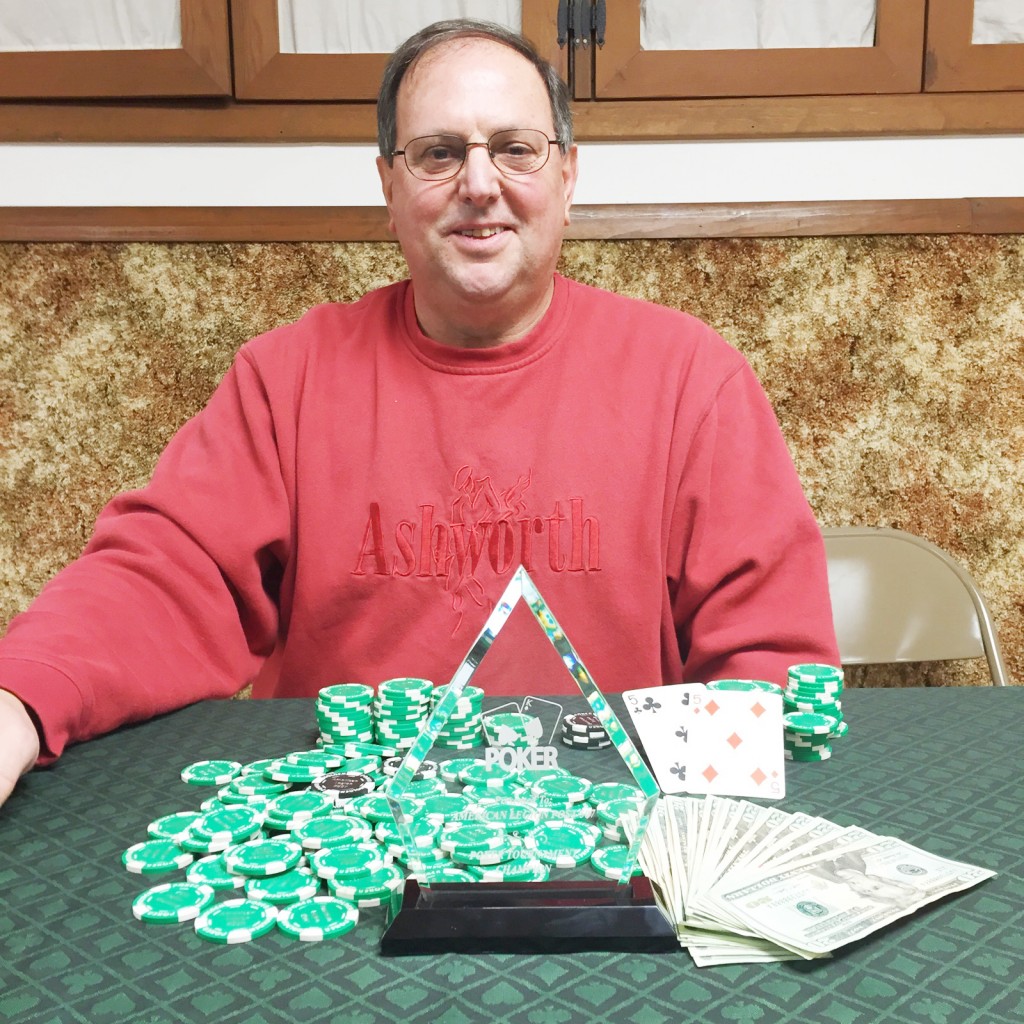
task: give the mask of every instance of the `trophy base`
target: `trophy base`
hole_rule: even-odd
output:
[[[577,881],[536,883],[435,883],[427,889],[408,879],[402,896],[395,899],[381,943],[381,953],[386,956],[425,955],[447,952],[481,953],[486,952],[540,954],[591,951],[620,951],[642,953],[666,953],[681,949],[673,927],[655,903],[650,881],[644,876],[637,876],[629,883]]]

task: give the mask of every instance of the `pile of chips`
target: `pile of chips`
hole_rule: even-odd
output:
[[[371,742],[387,746],[401,752],[409,749],[437,703],[445,695],[446,687],[435,688],[429,680],[414,678],[397,678],[382,682],[375,693],[373,687],[361,684],[338,684],[321,689],[316,700],[316,715],[321,738],[326,743]],[[471,749],[483,743],[482,715],[483,693],[482,688],[466,685],[436,741],[436,746],[448,749]]]
[[[564,745],[577,749],[585,749],[589,750],[605,748],[611,745],[611,740],[596,714],[589,712],[566,714],[561,721],[561,741]]]
[[[419,724],[444,692],[428,692],[417,679],[383,683],[378,692],[351,683],[324,688],[316,704],[322,746],[244,764],[229,760],[200,761],[183,769],[180,778],[191,786],[218,789],[198,810],[169,813],[148,825],[149,839],[125,850],[122,859],[126,870],[149,877],[184,871],[185,881],[161,881],[134,899],[133,914],[146,922],[192,922],[199,937],[218,943],[247,942],[274,929],[303,941],[320,941],[354,929],[363,910],[388,905],[402,892],[407,874],[427,882],[544,881],[553,869],[589,867],[607,879],[619,880],[628,860],[623,818],[636,812],[642,794],[631,783],[592,783],[559,767],[516,770],[472,756],[423,762],[401,798],[409,827],[400,832],[385,791],[400,766],[413,720]],[[478,694],[464,695],[462,728],[479,733],[475,746],[483,746]],[[517,725],[537,731],[529,722],[504,722],[505,728]],[[339,739],[349,729],[356,738]]]
[[[789,667],[787,685],[783,694],[784,752],[787,759],[807,762],[828,760],[832,755],[832,741],[846,735],[849,727],[843,718],[841,699],[843,684],[843,669],[834,666],[813,664],[802,664]]]

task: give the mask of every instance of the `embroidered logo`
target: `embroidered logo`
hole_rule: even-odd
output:
[[[511,574],[520,563],[530,572],[542,566],[554,573],[600,571],[600,529],[597,517],[586,514],[582,496],[555,500],[549,512],[531,509],[527,498],[532,476],[528,472],[506,488],[496,487],[491,478],[463,465],[454,476],[450,507],[440,515],[434,503],[420,504],[414,517],[390,520],[377,502],[370,503],[366,525],[353,570],[355,576],[443,577],[457,620],[453,633],[458,631],[467,599],[484,608],[488,603],[484,580],[498,580]]]

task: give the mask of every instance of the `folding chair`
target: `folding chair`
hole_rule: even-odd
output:
[[[841,663],[850,665],[934,661],[986,657],[993,685],[1007,686],[1008,678],[988,607],[972,576],[941,548],[913,534],[889,528],[844,527],[823,529],[828,565],[829,584]]]

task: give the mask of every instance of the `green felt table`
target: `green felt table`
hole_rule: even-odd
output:
[[[1024,750],[1020,736],[1024,695],[1022,688],[849,690],[843,701],[851,731],[828,763],[790,765],[784,806],[900,837],[935,853],[992,868],[998,876],[840,951],[833,960],[697,969],[683,949],[667,954],[588,953],[557,955],[465,954],[387,958],[378,953],[385,912],[366,910],[355,932],[324,943],[299,943],[276,931],[249,943],[221,947],[198,938],[190,925],[145,925],[132,918],[131,900],[151,882],[125,871],[119,857],[155,816],[197,804],[196,793],[177,778],[182,765],[207,756],[248,760],[310,745],[314,735],[312,701],[238,701],[205,703],[72,749],[55,768],[29,774],[0,812],[0,1019],[14,1024],[136,1022],[315,1022],[433,1024],[504,1022],[511,1024],[678,1024],[692,1020],[707,1024],[1020,1024],[1024,1019]]]

